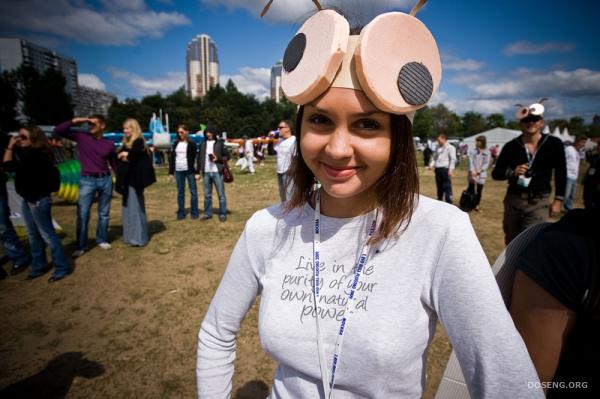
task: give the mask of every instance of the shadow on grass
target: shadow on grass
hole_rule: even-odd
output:
[[[263,399],[269,395],[269,389],[267,385],[262,381],[258,380],[254,380],[247,383],[236,391],[235,398],[238,399]]]
[[[66,352],[56,357],[50,361],[44,369],[36,374],[26,378],[11,385],[0,391],[0,398],[28,398],[51,399],[65,398],[69,391],[73,382],[74,378],[79,376],[89,379],[95,378],[104,374],[105,370],[100,363],[86,359],[81,352]]]

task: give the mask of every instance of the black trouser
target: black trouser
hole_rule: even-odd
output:
[[[474,194],[475,196],[475,206],[477,206],[480,204],[482,193],[484,186],[483,184],[477,184],[473,182],[469,182],[467,191]]]
[[[452,203],[452,185],[451,180],[448,174],[449,168],[435,168],[435,177],[437,189],[437,199],[441,201],[444,196],[447,203]]]

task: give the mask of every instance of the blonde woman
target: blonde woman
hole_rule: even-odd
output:
[[[143,193],[143,189],[156,181],[154,171],[148,149],[142,134],[141,128],[137,120],[130,118],[125,121],[123,125],[124,137],[122,146],[117,154],[118,160],[116,190],[123,195],[123,208],[122,212],[123,224],[123,239],[125,243],[134,246],[145,246],[148,242],[148,230]]]

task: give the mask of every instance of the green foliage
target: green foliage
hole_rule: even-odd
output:
[[[586,132],[586,127],[584,121],[584,119],[578,116],[577,116],[570,118],[568,126],[569,132],[572,135],[577,136],[584,135]]]
[[[444,104],[438,104],[438,105],[431,107],[431,109],[433,120],[433,137],[434,137],[440,134],[445,134],[447,136],[455,136],[460,135],[460,119],[458,115],[452,111],[447,108]]]
[[[462,130],[462,136],[470,136],[484,131],[488,129],[486,121],[482,114],[475,112],[469,111],[464,114],[462,118],[461,126]]]
[[[182,87],[168,96],[164,97],[158,93],[153,95],[147,96],[140,100],[128,99],[123,102],[114,102],[109,109],[107,126],[108,130],[120,131],[124,120],[130,117],[137,119],[144,130],[148,130],[149,121],[153,112],[158,113],[159,109],[169,114],[170,131],[174,131],[176,126],[181,123],[186,124],[191,131],[200,130],[200,124],[212,123],[217,126],[218,130],[228,132],[228,137],[240,137],[245,134],[252,137],[263,135],[276,128],[279,121],[283,119],[295,119],[296,106],[286,101],[277,103],[269,99],[260,102],[252,95],[241,93],[230,79],[224,88],[218,85],[210,90],[202,100],[190,98]]]
[[[28,119],[29,123],[50,125],[54,125],[73,117],[73,108],[70,97],[65,91],[66,81],[61,72],[52,68],[46,70],[41,76],[33,67],[23,66],[15,71],[19,84],[20,91],[19,96],[23,102],[23,112]]]
[[[494,113],[489,115],[486,117],[486,128],[488,129],[492,129],[498,127],[502,127],[502,128],[506,126],[506,122],[503,114],[498,113]]]
[[[433,130],[433,126],[434,122],[433,115],[430,108],[426,106],[427,107],[422,108],[416,112],[413,122],[413,135],[416,137],[420,137],[421,140],[425,140],[428,138],[433,138],[435,134]]]
[[[16,86],[16,77],[14,73],[5,71],[0,76],[0,131],[7,131],[16,130],[18,127],[16,107],[18,99],[18,94]]]

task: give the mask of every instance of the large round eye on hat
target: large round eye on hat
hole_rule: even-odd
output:
[[[441,63],[438,49],[434,38],[425,25],[415,17],[399,12],[391,12],[380,15],[363,28],[355,56],[357,75],[363,89],[369,98],[379,109],[393,113],[406,113],[423,107],[430,99],[438,87],[441,79]]]
[[[516,104],[516,105],[518,108],[515,115],[518,120],[520,120],[528,116],[529,114],[529,108],[526,107],[520,104]]]
[[[318,12],[306,21],[288,45],[284,55],[282,78],[282,89],[289,100],[297,104],[305,104],[315,99],[330,86],[341,64],[347,47],[349,34],[349,25],[346,19],[333,10],[324,10]]]
[[[538,103],[534,103],[529,106],[529,112],[530,114],[538,116],[543,114],[545,109],[545,108],[542,104]]]

